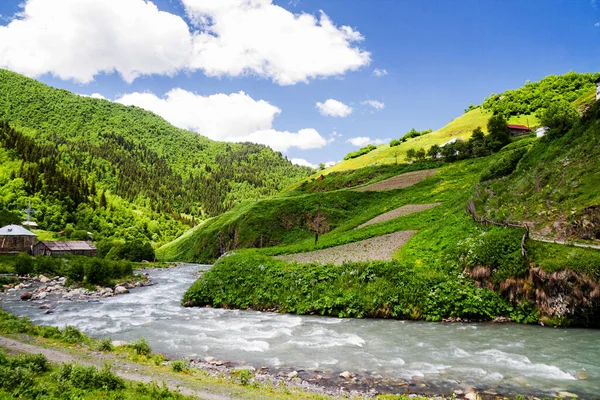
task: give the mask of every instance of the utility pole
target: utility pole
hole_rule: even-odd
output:
[[[30,222],[32,213],[34,213],[38,211],[39,210],[33,209],[31,207],[31,203],[29,199],[28,203],[28,207],[25,209],[20,211],[27,214],[27,220],[28,224]]]

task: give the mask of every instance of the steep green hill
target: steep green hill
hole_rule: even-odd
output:
[[[597,245],[600,234],[598,160],[600,145],[600,103],[596,102],[568,133],[552,129],[546,138],[527,137],[515,139],[495,154],[453,162],[433,161],[408,165],[376,166],[328,175],[300,185],[293,190],[253,204],[244,204],[208,222],[185,237],[159,250],[161,256],[211,262],[219,255],[227,253],[188,290],[182,302],[187,305],[243,308],[346,317],[375,317],[436,320],[451,318],[486,320],[501,316],[525,323],[541,322],[547,325],[600,326],[600,250],[543,242],[538,235],[528,235],[519,218],[525,213],[542,233],[547,226],[558,227],[556,215],[569,218],[567,226],[577,233],[568,238],[585,238]],[[389,261],[355,262],[296,263],[273,257],[300,253],[318,255],[326,253],[340,260],[349,255],[348,243],[364,253],[372,251],[363,240],[382,237],[397,232],[409,232],[409,240],[395,251]],[[414,210],[362,226],[373,219],[401,208]],[[476,218],[486,215],[490,221],[484,225],[470,215],[470,199],[476,199]],[[320,218],[322,229],[315,244],[315,224]],[[418,166],[437,170],[421,171],[422,180],[416,179]],[[403,178],[413,185],[394,187]]]
[[[35,208],[43,209],[42,228],[56,231],[71,221],[83,229],[99,229],[103,236],[112,236],[108,230],[124,228],[119,221],[109,222],[111,226],[101,227],[102,223],[91,224],[99,198],[100,192],[107,193],[114,208],[118,204],[137,212],[154,214],[147,222],[164,218],[171,220],[190,220],[185,215],[201,218],[220,214],[242,201],[272,195],[309,174],[310,169],[293,165],[282,155],[265,146],[246,143],[231,143],[215,142],[194,133],[176,128],[157,115],[136,107],[129,107],[108,101],[84,97],[63,90],[55,89],[36,81],[5,70],[0,70],[0,121],[5,122],[0,150],[3,161],[0,171],[0,192],[8,193],[0,199],[0,207],[14,211],[24,208],[29,199],[36,199]],[[161,223],[161,229],[153,228],[154,234],[143,228],[142,236],[151,237],[163,228]],[[53,171],[59,171],[63,178],[50,182]],[[59,199],[50,204],[49,197]],[[174,231],[164,237],[172,238]],[[77,210],[89,206],[89,210]]]
[[[596,102],[573,129],[563,135],[549,135],[538,142],[531,152],[526,154],[520,162],[516,171],[509,177],[483,184],[478,188],[475,203],[479,215],[492,219],[515,223],[528,223],[534,233],[562,240],[568,239],[575,240],[583,239],[596,240],[600,239],[600,159],[600,102]]]
[[[475,106],[443,127],[425,135],[409,139],[398,146],[391,147],[387,144],[380,145],[374,150],[363,156],[343,161],[323,171],[324,174],[336,171],[341,171],[359,168],[371,165],[393,164],[397,162],[405,162],[407,151],[411,149],[416,150],[422,148],[426,150],[433,145],[441,145],[455,138],[465,140],[469,138],[475,128],[480,127],[485,131],[487,122],[494,112],[499,112],[505,115],[509,123],[527,125],[534,128],[540,125],[536,114],[551,103],[562,99],[573,103],[579,108],[584,107],[594,100],[594,80],[600,77],[600,73],[591,74],[589,73],[579,74],[571,72],[560,76],[549,76],[536,83],[527,83],[524,87],[499,94],[494,94],[484,100],[482,106]]]

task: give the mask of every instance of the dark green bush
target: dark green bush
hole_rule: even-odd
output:
[[[130,343],[128,346],[133,349],[136,354],[140,355],[147,356],[151,355],[152,351],[152,348],[144,337],[140,337],[137,341]]]
[[[61,365],[58,375],[59,382],[66,384],[79,389],[95,389],[116,390],[125,388],[125,382],[111,371],[109,365],[104,365],[100,371],[95,366],[85,366],[75,363],[66,363]]]
[[[109,265],[106,261],[96,258],[92,258],[87,261],[84,266],[85,278],[86,282],[96,285],[101,285],[107,283],[112,276],[111,269],[110,271]]]
[[[344,160],[347,160],[359,157],[368,153],[376,149],[377,147],[371,144],[370,144],[354,152],[348,153],[344,158]]]
[[[72,326],[66,326],[62,332],[62,339],[66,342],[76,344],[74,343],[79,343],[83,342],[86,338],[84,334],[82,333],[76,328]]]
[[[516,169],[519,162],[527,151],[525,148],[520,148],[505,153],[502,157],[490,163],[488,169],[483,172],[480,178],[480,182],[496,179],[509,175]]]
[[[463,319],[489,320],[499,316],[508,316],[513,309],[505,300],[495,293],[486,288],[479,288],[471,281],[464,279],[452,279],[436,285],[427,298],[424,304],[423,315],[427,321],[438,321],[446,317],[459,317]]]
[[[32,257],[25,253],[20,253],[15,259],[14,267],[16,274],[22,276],[34,273],[34,263]]]

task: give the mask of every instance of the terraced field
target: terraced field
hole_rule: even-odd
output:
[[[388,261],[391,261],[393,253],[407,242],[417,231],[410,230],[392,233],[352,243],[315,251],[281,256],[275,257],[290,262],[308,263],[329,264],[341,265],[345,262]]]
[[[386,221],[390,220],[414,213],[427,210],[431,208],[436,207],[442,203],[431,203],[429,204],[409,204],[390,211],[382,214],[364,223],[355,228],[355,230],[377,223]]]
[[[360,192],[371,191],[383,191],[404,188],[411,186],[433,175],[438,172],[438,169],[431,169],[427,170],[423,170],[404,173],[382,181],[355,189],[355,190]]]

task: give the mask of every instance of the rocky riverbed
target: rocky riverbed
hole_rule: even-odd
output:
[[[96,286],[93,290],[75,285],[67,285],[67,277],[56,276],[51,278],[44,275],[19,277],[21,281],[16,284],[12,283],[3,286],[4,291],[8,294],[12,292],[18,292],[21,300],[26,301],[45,301],[51,294],[55,298],[61,298],[65,300],[82,300],[82,301],[106,298],[129,293],[130,289],[153,285],[147,274],[142,274],[138,280],[120,282],[113,286]],[[39,308],[48,310],[45,313],[52,313],[52,306],[45,304]]]

